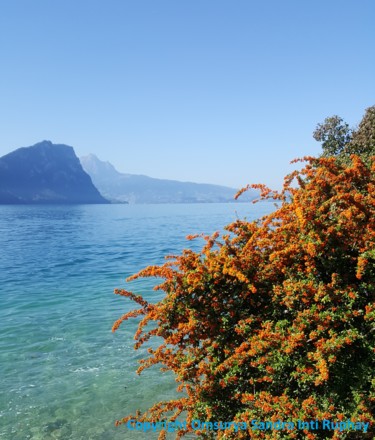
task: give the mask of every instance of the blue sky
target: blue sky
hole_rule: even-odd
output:
[[[366,108],[375,104],[375,2],[371,0],[259,1],[241,0],[2,0],[0,6],[0,155],[45,139],[74,146],[77,156],[91,153],[114,164],[119,171],[172,179],[214,183],[237,187],[260,182],[279,188],[284,175],[292,169],[288,162],[296,157],[319,154],[320,148],[311,135],[317,123],[334,114],[339,114],[352,126],[359,122]]]

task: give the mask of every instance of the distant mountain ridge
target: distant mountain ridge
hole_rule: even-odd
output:
[[[93,154],[78,159],[74,151],[73,147],[62,144],[54,144],[50,141],[42,141],[32,146],[19,148],[4,156],[0,157],[0,204],[46,204],[59,203],[64,204],[111,203],[185,203],[234,202],[235,189],[219,185],[195,183],[153,178],[148,176],[123,173],[118,172],[112,164],[100,160]],[[254,193],[248,192],[241,201],[248,201],[255,197]]]
[[[20,148],[0,158],[0,204],[23,204],[30,203],[35,204],[68,203],[80,204],[109,203],[95,187],[90,177],[83,169],[79,160],[74,151],[73,147],[62,144],[53,144],[49,141],[43,141],[32,146]]]
[[[93,182],[103,196],[112,202],[133,203],[193,203],[216,202],[233,202],[237,190],[232,188],[218,185],[187,182],[154,178],[143,175],[138,175],[119,173],[111,163],[101,161],[95,155],[91,154],[80,158],[83,169],[89,174]]]

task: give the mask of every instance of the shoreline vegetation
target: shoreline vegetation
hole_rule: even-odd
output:
[[[278,193],[262,185],[250,185],[239,192],[238,196],[250,189],[260,190],[260,200],[278,201],[280,205],[274,212],[257,221],[238,220],[225,227],[227,233],[204,236],[205,244],[199,253],[186,249],[181,255],[169,257],[163,266],[149,266],[127,280],[154,277],[163,280],[155,289],[165,292],[165,297],[155,304],[128,290],[116,289],[115,293],[136,302],[137,308],[125,314],[114,323],[112,331],[116,331],[123,322],[135,317],[139,319],[134,348],[147,347],[149,356],[140,360],[138,374],[155,365],[174,373],[181,398],[157,403],[145,412],[128,415],[115,424],[140,423],[173,422],[184,413],[187,423],[176,432],[176,440],[192,432],[200,438],[248,439],[303,438],[314,439],[373,438],[375,418],[375,166],[375,107],[370,107],[356,130],[348,128],[339,117],[326,118],[313,135],[322,143],[323,152],[320,158],[304,157],[304,169],[286,176],[283,189]],[[301,421],[301,432],[234,430],[233,423],[250,425],[254,421]],[[232,425],[214,433],[206,430],[192,430],[192,420],[231,421]],[[335,426],[348,420],[362,432],[349,428],[343,432],[339,429],[325,430],[318,422],[325,420]],[[154,335],[161,339],[160,345],[155,348],[147,344]],[[165,440],[167,432],[162,428],[157,438]],[[318,421],[317,429],[310,429],[309,421]]]

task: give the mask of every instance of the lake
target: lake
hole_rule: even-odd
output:
[[[112,294],[115,288],[125,288],[145,295],[148,300],[157,301],[162,298],[162,292],[153,292],[153,280],[139,280],[126,284],[124,279],[147,265],[163,263],[165,255],[178,254],[186,247],[198,250],[203,241],[186,241],[186,235],[197,233],[212,233],[238,218],[256,219],[275,209],[272,203],[242,204],[129,205],[0,206],[0,439],[11,440],[71,440],[113,440],[157,438],[157,434],[145,434],[129,431],[125,426],[115,427],[113,422],[139,409],[144,410],[154,402],[175,397],[175,382],[171,374],[163,373],[157,368],[144,371],[141,376],[136,376],[137,363],[145,354],[143,350],[133,351],[133,337],[136,327],[136,321],[127,321],[115,334],[111,332],[113,321],[135,306],[130,300]]]

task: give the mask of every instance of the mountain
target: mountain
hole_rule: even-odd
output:
[[[113,202],[128,203],[188,203],[211,202],[233,202],[237,190],[223,186],[208,184],[202,184],[161,179],[154,178],[143,175],[124,174],[117,171],[112,164],[99,160],[95,155],[91,154],[80,158],[83,169],[90,175],[93,182],[104,197]]]
[[[43,141],[32,146],[20,148],[0,158],[0,204],[25,204],[29,203],[36,204],[49,204],[54,203],[73,204],[85,204],[108,203],[94,186],[89,175],[84,171],[72,147],[65,145],[56,145],[48,141]]]

